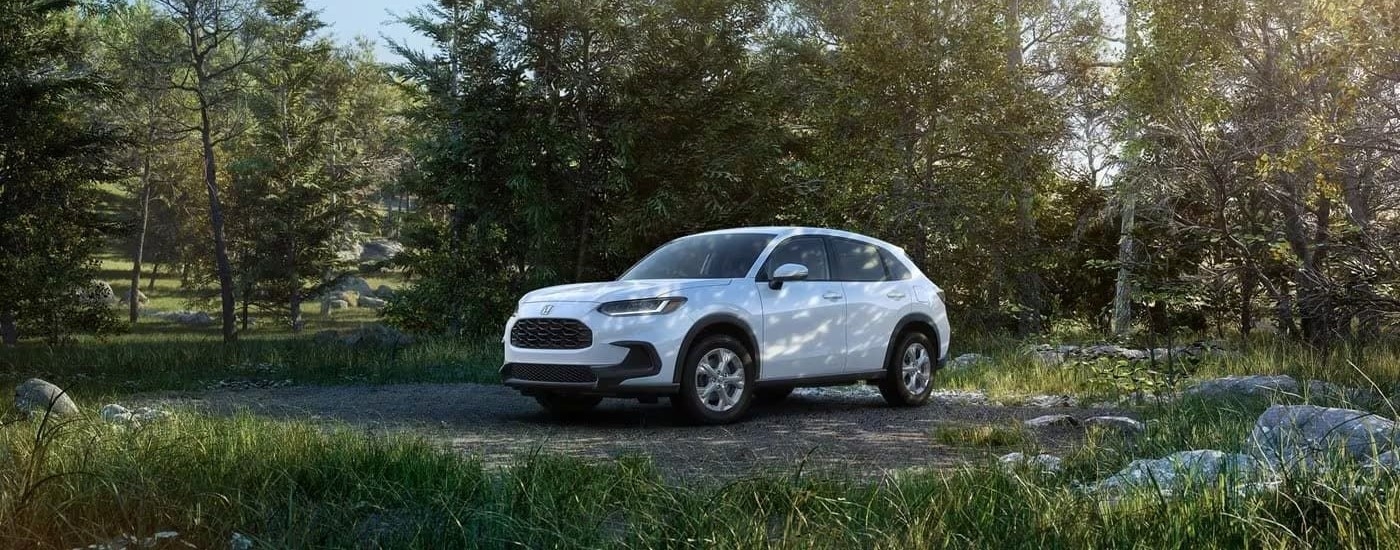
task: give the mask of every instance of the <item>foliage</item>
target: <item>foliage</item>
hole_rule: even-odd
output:
[[[93,217],[98,202],[97,184],[112,175],[108,165],[114,141],[110,132],[86,116],[84,105],[105,92],[104,83],[83,66],[84,47],[75,37],[68,11],[71,2],[6,2],[0,5],[0,269],[5,281],[0,286],[0,339],[11,345],[21,331],[55,341],[79,330],[105,330],[112,322],[105,303],[82,298],[90,286],[95,265],[92,258],[101,245],[101,224]]]

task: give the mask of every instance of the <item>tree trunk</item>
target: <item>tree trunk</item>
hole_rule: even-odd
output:
[[[149,156],[142,161],[141,183],[142,181],[141,219],[136,248],[134,255],[130,287],[128,298],[129,306],[129,322],[133,324],[137,323],[139,315],[140,305],[138,297],[140,293],[140,278],[149,219],[149,210],[152,187],[150,179],[150,163]]]
[[[1254,325],[1252,302],[1257,284],[1253,271],[1246,269],[1240,276],[1241,280],[1240,287],[1239,320],[1239,328],[1240,332],[1245,338],[1249,337]]]
[[[14,313],[10,311],[6,311],[0,314],[0,343],[7,347],[14,347],[17,343],[19,335]]]
[[[1014,278],[1018,309],[1018,332],[1023,336],[1039,333],[1043,330],[1041,288],[1042,284],[1035,259],[1038,254],[1038,236],[1034,211],[1034,203],[1036,196],[1035,182],[1025,174],[1025,165],[1029,156],[1028,145],[1024,143],[1013,143],[1008,160],[1008,173],[1010,181],[1016,186],[1016,221],[1020,239],[1017,257],[1018,267]],[[1023,63],[1021,33],[1020,0],[1007,0],[1006,8],[1007,60],[1007,69],[1013,81],[1019,81]]]
[[[159,263],[153,263],[150,277],[147,283],[147,292],[153,292],[157,277],[159,268],[162,265]]]
[[[204,160],[204,175],[210,206],[210,216],[216,264],[216,272],[219,283],[221,300],[222,339],[226,342],[234,342],[237,338],[234,289],[227,249],[224,226],[224,217],[217,184],[216,163],[211,123],[207,106],[201,97],[200,115],[201,119],[200,130]]]
[[[1113,302],[1112,332],[1116,336],[1125,336],[1131,329],[1132,315],[1131,266],[1133,251],[1133,234],[1135,222],[1136,199],[1132,191],[1125,189],[1121,210],[1118,258],[1119,268],[1115,285],[1115,294]]]

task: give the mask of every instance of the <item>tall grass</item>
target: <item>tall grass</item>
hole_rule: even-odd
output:
[[[170,529],[199,547],[225,547],[232,533],[245,534],[264,547],[508,548],[751,548],[1178,548],[1186,546],[1280,548],[1379,548],[1400,540],[1400,507],[1383,492],[1361,493],[1346,488],[1361,481],[1387,492],[1396,486],[1390,475],[1339,470],[1325,478],[1291,480],[1276,494],[1239,495],[1229,485],[1210,485],[1165,499],[1148,491],[1110,504],[1078,487],[1112,469],[1109,449],[1123,443],[1106,439],[1090,445],[1065,474],[1045,476],[1005,472],[987,463],[953,470],[901,472],[871,484],[842,478],[771,475],[680,487],[666,483],[651,462],[636,457],[601,463],[537,453],[523,456],[511,467],[490,470],[479,461],[404,435],[368,439],[350,429],[268,421],[247,417],[215,419],[181,415],[167,422],[129,431],[81,419],[36,436],[34,423],[5,427],[0,442],[8,450],[0,474],[0,545],[8,547],[72,547],[108,540],[120,534],[143,536]],[[1169,439],[1147,445],[1188,443],[1201,419],[1186,415],[1157,430]]]
[[[40,377],[60,385],[76,395],[104,395],[154,390],[201,389],[220,380],[289,380],[301,384],[334,384],[416,382],[496,382],[501,352],[499,343],[449,339],[431,339],[404,346],[353,346],[336,343],[317,343],[308,338],[247,339],[230,345],[207,338],[162,339],[122,338],[106,342],[88,341],[53,347],[31,342],[13,349],[0,349],[0,382],[11,383],[31,377]]]

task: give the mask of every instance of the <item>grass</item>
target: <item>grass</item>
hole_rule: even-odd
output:
[[[236,532],[270,548],[503,548],[728,548],[751,547],[806,548],[1157,548],[1162,547],[1377,548],[1400,537],[1400,512],[1395,499],[1357,496],[1335,488],[1361,482],[1388,490],[1396,486],[1392,476],[1338,469],[1323,478],[1289,480],[1278,494],[1239,496],[1227,486],[1209,486],[1169,499],[1142,493],[1110,505],[1078,487],[1111,472],[1129,451],[1124,441],[1103,439],[1067,458],[1070,467],[1064,474],[1032,477],[979,463],[953,470],[901,472],[874,484],[839,478],[767,475],[693,486],[671,486],[645,458],[593,461],[542,454],[521,455],[511,467],[497,469],[406,434],[367,438],[353,428],[271,421],[246,416],[218,419],[184,414],[137,429],[115,428],[86,418],[36,429],[35,423],[12,424],[0,433],[7,457],[0,479],[0,544],[9,547],[70,547],[105,541],[123,533],[141,537],[168,530],[198,547],[225,547]],[[1236,414],[1212,415],[1197,403],[1171,410],[1141,445],[1169,447],[1202,437],[1192,426],[1220,422],[1232,427]],[[1234,428],[1207,431],[1231,440]]]
[[[1162,547],[1377,548],[1400,540],[1400,504],[1388,495],[1397,487],[1391,475],[1342,467],[1317,478],[1289,479],[1277,494],[1238,495],[1229,485],[1205,486],[1168,498],[1146,492],[1109,504],[1082,489],[1137,460],[1193,449],[1240,451],[1253,422],[1270,400],[1187,400],[1139,409],[1148,430],[1137,438],[1101,430],[1087,432],[1083,445],[1064,455],[1064,472],[1050,475],[1004,471],[989,458],[951,470],[901,470],[875,482],[837,475],[770,474],[684,486],[671,484],[646,457],[591,460],[541,453],[518,456],[510,467],[498,468],[409,432],[370,435],[352,426],[323,422],[276,421],[250,416],[211,418],[183,410],[167,421],[133,429],[113,427],[88,416],[65,423],[10,422],[0,429],[0,547],[77,547],[127,534],[142,538],[166,530],[199,547],[227,547],[234,533],[248,536],[259,548],[358,547],[417,548],[748,548],[1157,548]],[[324,345],[262,326],[231,345],[217,341],[216,329],[177,328],[145,318],[128,334],[54,347],[32,342],[0,351],[0,382],[43,377],[71,391],[89,411],[108,399],[132,392],[202,388],[220,380],[290,380],[300,384],[366,384],[408,382],[494,382],[501,355],[499,342],[438,338],[399,347]],[[1400,348],[1383,346],[1322,354],[1263,337],[1237,344],[1238,352],[1193,365],[1190,377],[1279,373],[1389,392],[1400,377]],[[1041,366],[1022,353],[1024,343],[1002,338],[956,339],[954,354],[973,351],[991,356],[990,363],[938,376],[941,388],[983,390],[994,397],[1068,393],[1084,401],[1121,395],[1086,365]],[[993,455],[1012,450],[1039,451],[1020,423],[937,427],[929,433],[930,443],[982,449]],[[183,309],[195,296],[162,278],[152,296],[157,308]],[[369,312],[352,310],[351,315],[314,319],[308,332],[372,322]],[[1386,401],[1350,402],[1303,395],[1312,402],[1395,414]],[[1346,489],[1357,484],[1382,489],[1361,497]]]
[[[1025,427],[1019,423],[1002,425],[956,425],[940,426],[933,429],[931,435],[934,441],[947,445],[981,447],[1005,447],[1025,444],[1030,438]]]

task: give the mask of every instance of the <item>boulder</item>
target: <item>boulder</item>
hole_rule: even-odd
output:
[[[1298,381],[1288,375],[1249,375],[1245,376],[1230,376],[1200,381],[1183,392],[1187,396],[1214,397],[1231,395],[1250,396],[1263,396],[1281,393],[1297,393],[1299,389]]]
[[[1084,419],[1083,424],[1088,428],[1093,428],[1112,429],[1117,430],[1126,434],[1134,434],[1143,432],[1145,428],[1144,424],[1137,420],[1128,417],[1118,416],[1095,416]]]
[[[1148,351],[1135,349],[1120,349],[1119,355],[1123,358],[1131,360],[1142,360],[1148,358]]]
[[[193,326],[201,326],[210,325],[214,323],[212,316],[206,312],[198,311],[178,310],[180,311],[158,312],[153,314],[155,317],[178,324]]]
[[[125,425],[139,425],[168,418],[171,414],[167,411],[145,407],[141,407],[133,411],[118,404],[110,404],[103,407],[99,414],[102,420],[109,423]]]
[[[387,285],[381,285],[374,290],[374,296],[385,300],[389,300],[393,298],[397,295],[397,291]]]
[[[350,263],[357,262],[363,253],[363,246],[359,243],[349,243],[346,248],[336,251],[336,260],[340,262]]]
[[[1033,428],[1056,427],[1076,427],[1080,425],[1079,421],[1071,415],[1065,414],[1056,414],[1054,415],[1045,415],[1024,421],[1025,425]]]
[[[349,301],[341,299],[332,299],[330,300],[326,300],[323,304],[323,312],[327,312],[351,308]]]
[[[328,285],[322,296],[333,296],[342,291],[352,291],[362,296],[375,293],[372,288],[366,280],[360,277],[352,275],[347,275],[334,280],[332,284]]]
[[[396,241],[385,239],[375,239],[361,243],[361,251],[359,257],[359,261],[364,262],[373,262],[390,260],[403,251],[403,245]]]
[[[1258,470],[1258,464],[1253,457],[1241,454],[1227,453],[1216,450],[1193,450],[1179,452],[1157,459],[1141,459],[1132,461],[1126,468],[1094,485],[1094,491],[1120,491],[1142,488],[1155,489],[1167,496],[1191,484],[1213,484],[1223,477],[1232,476],[1238,480],[1254,475]]]
[[[949,369],[956,370],[966,368],[989,361],[989,358],[983,355],[975,353],[966,353],[958,356],[948,362],[947,367]]]
[[[380,309],[386,306],[387,304],[386,300],[371,296],[362,296],[358,298],[357,306],[363,308]]]
[[[136,295],[138,305],[146,305],[149,301],[148,297],[141,291],[137,288]],[[123,292],[119,302],[123,303],[130,303],[131,289],[126,290],[128,291]]]
[[[1064,363],[1065,359],[1064,354],[1054,350],[1038,350],[1032,352],[1032,356],[1037,363],[1043,366],[1058,366]]]
[[[1062,458],[1047,454],[1040,454],[1033,456],[1028,456],[1020,452],[1014,452],[999,457],[998,461],[1004,471],[1013,472],[1023,469],[1028,469],[1046,474],[1055,474],[1062,471]]]
[[[41,418],[47,414],[57,417],[66,416],[77,414],[79,410],[71,398],[59,387],[41,379],[31,378],[17,386],[14,396],[14,406],[20,412],[27,415],[31,418]]]
[[[118,303],[118,298],[110,284],[104,281],[97,280],[93,280],[85,287],[78,290],[78,296],[83,303],[93,305],[113,305]]]
[[[358,292],[351,290],[344,290],[346,291],[341,291],[331,296],[331,300],[337,300],[344,301],[350,307],[359,307],[360,294]]]
[[[1259,416],[1246,442],[1246,450],[1277,469],[1314,468],[1329,458],[1336,457],[1370,463],[1400,446],[1400,428],[1394,421],[1365,411],[1304,405],[1274,405]]]

